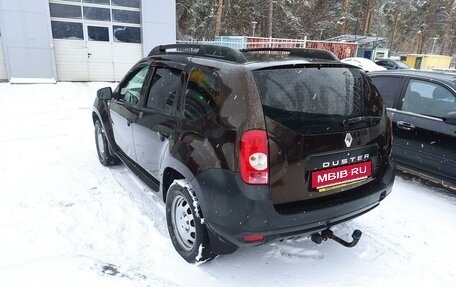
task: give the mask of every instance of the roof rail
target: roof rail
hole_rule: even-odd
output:
[[[210,45],[200,44],[171,44],[169,45],[159,45],[152,49],[148,56],[158,55],[163,54],[187,54],[197,56],[215,58],[238,63],[243,63],[248,62],[246,58],[239,50],[223,46]],[[176,51],[167,51],[172,49]]]
[[[257,52],[289,52],[289,56],[301,57],[306,58],[311,58],[331,60],[339,61],[338,57],[333,53],[329,51],[320,49],[302,48],[271,48],[265,47],[267,48],[259,48],[243,49],[239,50],[244,53]]]

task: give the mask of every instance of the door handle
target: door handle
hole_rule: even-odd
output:
[[[127,119],[127,126],[130,126],[133,122],[133,120],[129,119]]]
[[[412,124],[408,122],[402,121],[398,121],[396,124],[397,127],[404,130],[410,131],[415,129],[416,127]]]
[[[158,131],[159,136],[161,141],[165,141],[165,139],[169,138],[169,134],[163,131]]]
[[[87,55],[89,59],[91,55],[92,57],[92,53],[88,53]]]

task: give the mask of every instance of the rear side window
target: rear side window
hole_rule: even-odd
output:
[[[387,107],[392,108],[394,104],[394,101],[397,95],[400,94],[401,88],[402,88],[403,78],[397,77],[383,77],[378,76],[380,77],[373,77],[372,80],[374,83],[384,101],[387,106]]]
[[[184,117],[189,120],[196,120],[204,117],[216,109],[217,105],[217,100],[220,94],[219,78],[217,73],[198,68],[192,70],[190,73],[185,96],[184,111]]]
[[[381,117],[383,106],[381,98],[373,87],[368,79],[359,69],[343,67],[305,67],[302,68],[276,69],[253,71],[262,102],[264,112],[266,116],[298,132],[309,134],[333,131],[340,131],[348,129],[342,123],[347,119],[364,116]]]
[[[437,84],[421,80],[411,79],[408,84],[406,92],[402,101],[402,110],[405,111],[419,114],[431,116],[440,118],[445,117],[456,110],[456,98],[449,90]]]
[[[165,114],[172,115],[173,111],[174,103],[176,98],[177,92],[180,86],[181,71],[180,70],[162,67],[157,67],[152,82],[151,88],[150,88],[146,106],[148,108],[157,110]]]

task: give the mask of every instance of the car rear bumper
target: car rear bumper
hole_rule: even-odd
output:
[[[382,178],[359,187],[347,191],[344,197],[340,197],[333,202],[327,201],[325,206],[315,209],[309,204],[298,212],[288,213],[280,213],[271,201],[268,186],[258,186],[245,184],[240,178],[239,173],[217,169],[211,169],[204,172],[193,179],[192,183],[198,198],[209,232],[214,251],[220,254],[232,252],[235,248],[247,245],[258,245],[279,238],[300,234],[309,234],[356,217],[376,207],[383,198],[391,192],[394,179],[394,163],[390,162]],[[244,235],[260,234],[264,236],[264,241],[247,244],[243,239]]]

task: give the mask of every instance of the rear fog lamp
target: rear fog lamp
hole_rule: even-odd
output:
[[[247,243],[249,243],[260,242],[264,240],[264,236],[260,234],[250,234],[252,235],[247,235],[243,236],[243,240]]]

